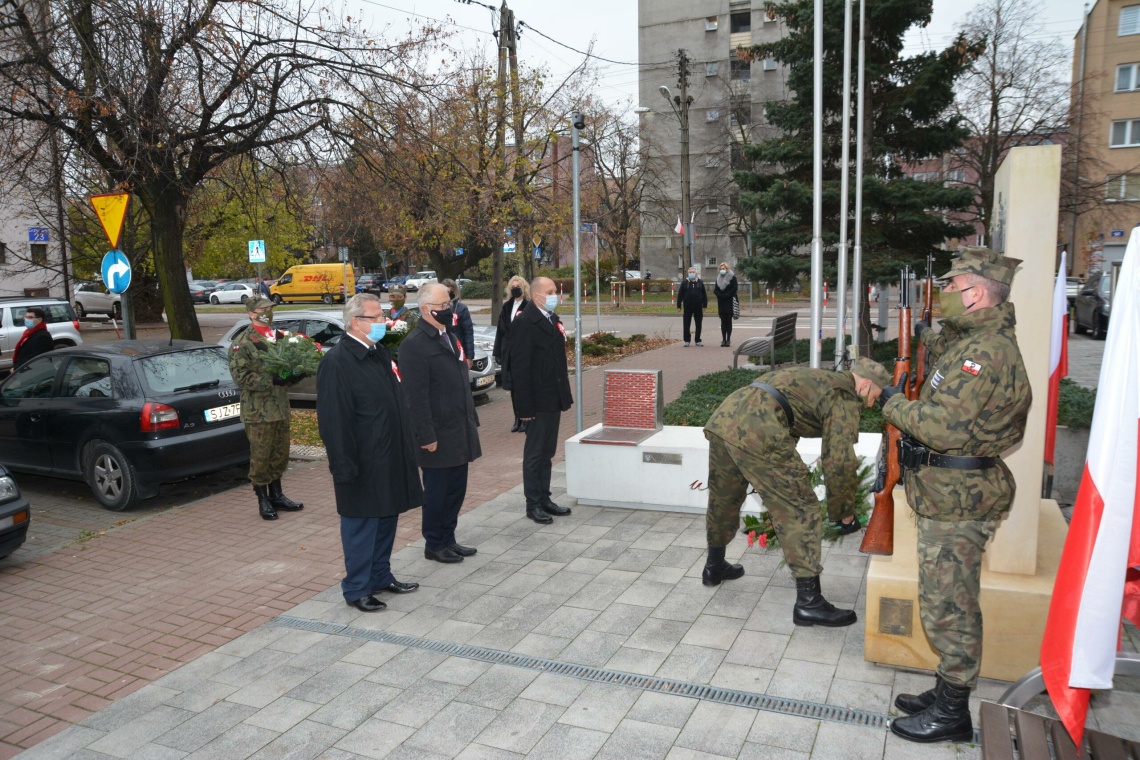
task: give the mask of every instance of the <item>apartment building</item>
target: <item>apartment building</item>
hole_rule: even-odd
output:
[[[741,165],[740,144],[764,139],[764,102],[787,98],[785,69],[774,60],[745,61],[735,53],[739,47],[779,40],[784,33],[782,22],[766,13],[763,0],[639,0],[639,127],[647,187],[642,205],[641,268],[657,277],[678,277],[683,270],[683,237],[674,231],[682,211],[681,132],[678,116],[659,91],[664,85],[676,96],[680,91],[679,50],[688,58],[689,130],[691,217],[683,222],[694,227],[693,264],[700,268],[702,278],[710,280],[722,260],[735,266],[737,260],[750,254],[747,233],[750,220],[739,211],[738,191],[732,180],[732,169]]]
[[[1135,0],[1095,0],[1074,40],[1071,134],[1075,144],[1062,171],[1066,179],[1062,187],[1061,243],[1074,250],[1072,275],[1083,276],[1090,272],[1119,267],[1131,230],[1140,224],[1140,4]]]

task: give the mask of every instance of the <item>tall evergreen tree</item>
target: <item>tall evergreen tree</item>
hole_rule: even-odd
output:
[[[973,191],[905,178],[901,166],[941,156],[961,145],[968,133],[951,111],[954,83],[980,51],[979,45],[960,37],[944,51],[905,57],[902,52],[905,32],[930,21],[931,4],[922,0],[878,0],[867,3],[863,252],[864,282],[892,282],[904,264],[924,265],[926,255],[947,239],[966,235],[972,228],[951,219],[971,205]],[[759,210],[764,220],[753,233],[759,254],[742,262],[741,271],[758,279],[791,269],[807,270],[812,230],[813,68],[813,0],[791,0],[767,5],[789,31],[785,38],[740,52],[754,60],[772,57],[787,67],[787,86],[795,95],[789,100],[766,103],[766,120],[773,137],[742,148],[753,169],[735,172],[743,208]],[[840,168],[842,141],[843,0],[824,0],[824,168],[823,206],[825,262],[832,271],[837,258]],[[852,45],[852,105],[855,101],[857,43]],[[852,172],[850,192],[853,214],[854,176]],[[855,38],[859,21],[856,7]]]

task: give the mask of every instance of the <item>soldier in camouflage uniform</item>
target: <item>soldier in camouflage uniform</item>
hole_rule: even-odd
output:
[[[918,695],[899,695],[895,705],[910,716],[892,721],[892,732],[912,741],[969,740],[974,734],[967,700],[978,676],[982,652],[982,618],[979,600],[983,548],[1013,503],[1016,482],[999,456],[1022,440],[1032,393],[1016,339],[1014,305],[1006,300],[1018,260],[1005,258],[986,248],[963,249],[949,272],[940,279],[943,319],[940,335],[928,329],[920,331],[932,362],[918,400],[908,401],[898,387],[884,388],[879,397],[885,419],[904,434],[900,455],[908,501],[917,514],[920,617],[929,643],[940,655],[935,688]]]
[[[286,387],[302,380],[305,373],[296,373],[286,380],[264,369],[264,356],[268,344],[290,333],[272,329],[272,300],[255,296],[246,302],[251,328],[244,331],[232,344],[229,359],[231,375],[241,391],[241,419],[244,424],[251,451],[249,478],[257,495],[260,515],[264,520],[277,520],[279,511],[297,511],[303,509],[303,504],[287,498],[282,491],[281,478],[287,468],[290,442],[290,410]]]
[[[820,589],[822,524],[819,501],[810,483],[810,472],[795,449],[800,437],[822,437],[822,462],[828,494],[829,515],[834,521],[853,513],[859,462],[855,452],[861,408],[872,403],[868,390],[891,380],[883,365],[861,357],[851,373],[799,367],[781,369],[761,375],[754,384],[731,393],[709,419],[704,431],[709,443],[709,492],[706,524],[709,553],[702,580],[708,587],[743,576],[743,566],[725,561],[725,548],[739,530],[740,511],[749,483],[757,491],[770,515],[786,560],[796,579],[797,595],[792,621],[797,625],[845,626],[857,622],[854,611],[837,609],[824,599]]]

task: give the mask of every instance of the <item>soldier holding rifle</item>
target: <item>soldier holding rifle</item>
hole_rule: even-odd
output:
[[[739,530],[741,506],[751,483],[771,516],[786,560],[796,580],[797,596],[792,618],[795,625],[847,626],[857,621],[855,611],[837,609],[824,598],[820,588],[822,524],[819,501],[811,485],[809,470],[795,450],[799,437],[822,437],[822,462],[828,493],[829,518],[838,521],[853,513],[859,461],[855,453],[861,407],[873,404],[880,387],[891,381],[883,365],[861,357],[850,373],[794,366],[764,374],[754,383],[730,394],[709,419],[704,431],[709,443],[709,494],[706,521],[708,556],[702,579],[707,587],[744,576],[743,566],[725,561],[725,548]]]
[[[1032,393],[1016,338],[1014,305],[1008,302],[1010,285],[1020,260],[1003,257],[986,248],[963,248],[949,271],[939,279],[942,328],[940,335],[923,328],[918,332],[929,353],[932,370],[917,399],[909,401],[900,386],[886,387],[879,396],[884,418],[903,433],[898,452],[908,501],[917,514],[920,617],[929,643],[940,655],[935,688],[918,695],[900,695],[894,704],[909,716],[891,721],[893,733],[916,742],[968,741],[973,735],[968,699],[979,673],[982,650],[982,618],[979,601],[983,549],[1012,504],[1016,482],[999,456],[1022,440]]]

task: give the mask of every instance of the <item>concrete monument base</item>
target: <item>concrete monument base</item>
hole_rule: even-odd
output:
[[[1023,575],[995,572],[983,568],[981,601],[984,619],[982,677],[1008,681],[1016,680],[1038,665],[1040,646],[1067,526],[1055,501],[1041,499],[1035,575]],[[868,568],[865,626],[865,660],[881,664],[929,670],[936,668],[938,658],[925,637],[919,616],[916,545],[917,533],[915,518],[900,487],[895,490],[894,555],[873,557]]]

